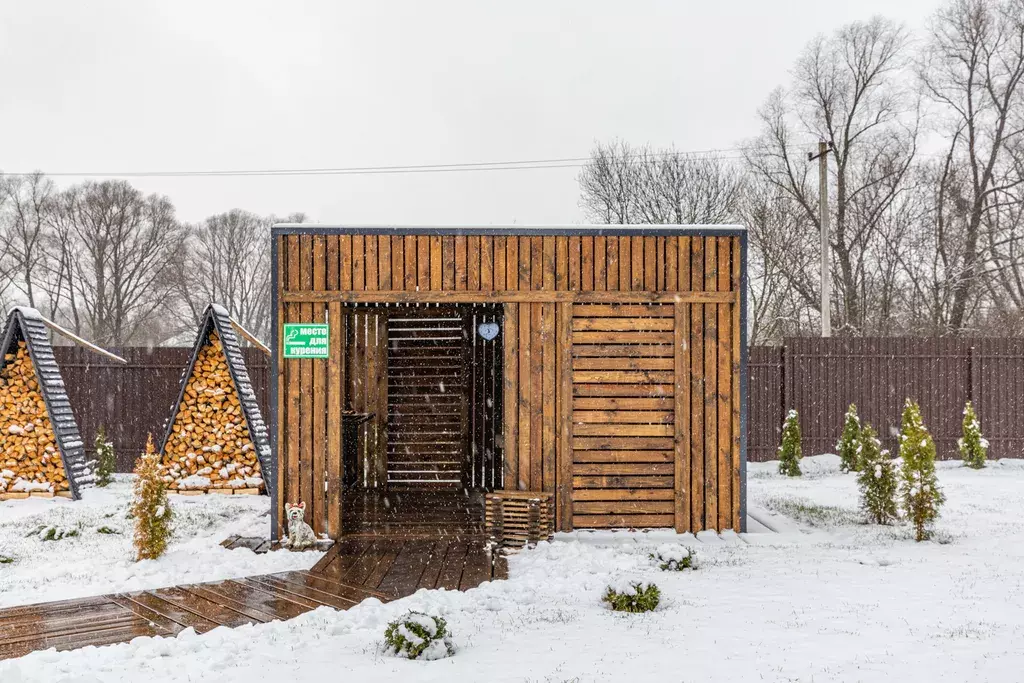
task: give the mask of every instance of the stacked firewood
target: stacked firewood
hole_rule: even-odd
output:
[[[20,340],[14,353],[5,353],[0,374],[0,494],[49,494],[69,491],[69,485],[46,405],[37,380],[31,358],[25,342]]]
[[[174,418],[171,433],[162,455],[162,474],[170,489],[180,492],[198,492],[205,491],[258,493],[263,485],[260,465],[254,445],[250,437],[242,407],[228,368],[228,362],[218,335],[214,330],[201,348]]]

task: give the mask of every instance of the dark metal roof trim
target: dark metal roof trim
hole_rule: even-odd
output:
[[[390,225],[326,225],[283,223],[272,226],[273,236],[288,235],[371,235],[494,236],[668,236],[739,236],[746,234],[746,229],[738,225],[580,225],[554,226],[412,226]]]

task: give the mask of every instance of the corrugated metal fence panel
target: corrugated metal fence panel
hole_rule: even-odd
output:
[[[144,448],[149,432],[159,442],[166,420],[170,418],[191,347],[127,347],[110,350],[128,361],[128,365],[121,365],[80,347],[58,346],[53,349],[67,389],[67,393],[88,453],[92,454],[96,431],[101,424],[106,428],[108,439],[115,444],[118,472],[130,472],[138,455]],[[262,413],[267,411],[268,358],[256,349],[246,347],[243,352],[252,385]]]
[[[781,426],[784,414],[782,382],[783,378],[783,347],[757,346],[749,348],[748,363],[748,460],[756,462],[761,462],[774,459],[781,436]]]
[[[920,404],[924,421],[934,436],[939,459],[957,459],[957,439],[961,436],[962,408],[968,399],[975,401],[985,437],[991,442],[990,458],[1017,457],[1024,455],[1024,421],[1018,419],[1024,409],[1024,339],[874,338],[790,338],[784,347],[751,347],[749,358],[749,460],[757,461],[773,460],[780,436],[780,425],[786,411],[793,407],[799,411],[805,455],[833,451],[842,429],[843,416],[850,403],[856,403],[861,420],[875,426],[887,448],[895,450],[904,399],[911,397]]]
[[[977,394],[976,405],[985,438],[990,442],[990,457],[1024,457],[1024,357],[1024,339],[1016,338],[974,340],[973,346],[974,386]],[[958,424],[962,418],[957,414]]]

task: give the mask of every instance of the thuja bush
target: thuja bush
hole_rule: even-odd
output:
[[[859,458],[862,444],[861,431],[861,425],[855,404],[850,404],[845,416],[842,434],[836,446],[837,454],[841,459],[840,468],[843,472],[859,471]]]
[[[389,623],[385,633],[385,646],[387,651],[394,655],[411,659],[433,660],[451,656],[456,652],[446,622],[443,618],[416,612],[410,612],[401,619]]]
[[[96,485],[100,487],[106,487],[112,481],[112,477],[116,467],[116,460],[113,443],[108,441],[106,437],[105,428],[101,425],[97,431],[94,443],[94,449],[96,461],[96,470],[97,478]]]
[[[897,500],[898,482],[896,468],[888,450],[883,449],[875,431],[870,425],[865,425],[861,436],[862,440],[860,456],[860,471],[857,478],[860,494],[861,507],[873,523],[882,525],[891,523],[898,518]]]
[[[796,410],[789,410],[783,426],[781,443],[778,449],[779,465],[779,473],[789,476],[802,476],[799,462],[802,456],[801,437],[798,414]]]
[[[688,569],[696,569],[696,555],[693,550],[677,544],[666,544],[658,547],[654,553],[650,554],[650,558],[658,563],[660,569],[666,571],[682,571]]]
[[[136,477],[133,489],[133,498],[129,511],[130,516],[135,522],[133,543],[136,551],[136,560],[157,559],[165,552],[171,535],[171,525],[172,513],[169,503],[166,484],[160,475],[160,459],[154,448],[151,434],[144,453],[137,459],[134,471]]]
[[[612,610],[633,613],[639,613],[652,611],[657,607],[660,601],[660,591],[654,583],[634,580],[624,580],[608,586],[602,600],[609,605]]]
[[[973,408],[972,402],[968,401],[963,411],[962,436],[958,441],[959,452],[964,465],[976,469],[985,468],[989,443],[982,435],[980,423]]]
[[[935,444],[921,417],[919,406],[908,398],[903,411],[899,445],[899,454],[902,461],[900,476],[900,493],[906,518],[914,525],[916,541],[927,540],[931,535],[931,525],[939,515],[939,510],[945,499],[937,484],[935,469]]]

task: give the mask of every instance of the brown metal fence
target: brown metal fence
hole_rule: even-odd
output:
[[[129,361],[127,365],[122,365],[79,347],[61,347],[54,349],[71,404],[88,453],[92,454],[95,435],[100,424],[105,427],[109,440],[115,444],[118,471],[130,472],[138,455],[144,448],[148,434],[152,433],[155,441],[159,441],[166,421],[171,415],[191,349],[187,347],[165,347],[151,348],[130,347],[109,349]],[[243,352],[252,384],[263,415],[267,419],[268,358],[255,348],[245,348]]]
[[[780,347],[750,347],[748,370],[748,459],[755,462],[774,459],[786,410],[799,410],[805,454],[833,452],[848,403],[856,403],[862,420],[874,425],[888,448],[894,448],[904,399],[910,396],[920,403],[925,422],[934,436],[940,459],[956,458],[956,441],[960,435],[963,404],[973,399],[993,458],[1024,457],[1024,339],[852,338],[790,338]],[[118,453],[118,471],[130,471],[150,432],[157,439],[171,412],[191,348],[176,347],[112,349],[130,362],[122,366],[78,347],[56,347],[55,351],[81,432],[90,453],[97,427],[103,424]],[[268,357],[249,347],[244,352],[250,377],[262,412],[267,419]]]
[[[856,403],[861,420],[873,425],[889,449],[894,449],[904,400],[909,397],[920,403],[923,417],[935,440],[940,459],[957,458],[956,443],[961,434],[962,409],[967,399],[975,403],[992,458],[1023,457],[1024,445],[1024,339],[856,338],[791,338],[781,347],[752,347],[749,359],[749,460],[757,461],[774,459],[784,415],[790,408],[799,411],[804,454],[834,452],[848,404]]]

